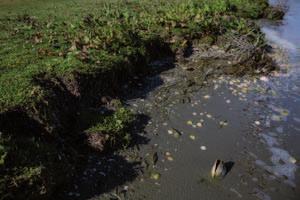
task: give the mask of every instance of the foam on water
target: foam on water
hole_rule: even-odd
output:
[[[291,42],[285,39],[280,36],[279,32],[276,31],[272,29],[265,27],[263,27],[262,30],[266,35],[266,38],[271,42],[273,42],[285,49],[295,52],[297,51],[297,46],[295,45]]]
[[[291,148],[287,147],[289,150],[283,148],[278,139],[281,136],[291,134],[283,129],[288,125],[296,130],[297,126],[297,123],[300,123],[300,118],[298,114],[297,103],[300,99],[299,97],[300,73],[300,39],[299,35],[300,31],[300,16],[299,12],[300,8],[300,0],[289,0],[287,2],[288,10],[280,26],[268,25],[261,29],[265,33],[266,37],[275,48],[280,48],[280,52],[282,51],[283,55],[279,54],[277,60],[282,72],[278,73],[279,76],[273,79],[263,82],[265,87],[269,87],[273,90],[275,95],[271,97],[272,101],[268,106],[269,112],[266,117],[266,123],[268,128],[273,128],[273,132],[265,133],[260,135],[270,153],[270,161],[256,160],[256,164],[275,176],[283,180],[291,186],[296,187],[295,183],[297,167],[295,158],[293,158],[289,152]],[[279,0],[270,0],[271,4],[276,5]],[[286,109],[281,107],[283,104]]]
[[[266,143],[271,154],[271,158],[270,158],[272,165],[267,165],[264,161],[258,160],[257,159],[256,164],[262,167],[268,171],[269,172],[280,178],[284,178],[286,183],[294,187],[296,187],[295,182],[294,184],[295,174],[297,169],[297,165],[295,164],[295,160],[289,153],[289,152],[279,147],[279,143],[277,139],[274,135],[274,133],[270,133],[272,134],[261,134],[262,137],[265,143]]]
[[[262,136],[264,140],[268,145],[269,146],[278,145],[278,142],[277,141],[274,137],[264,134]]]

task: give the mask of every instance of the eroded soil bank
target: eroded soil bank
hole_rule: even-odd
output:
[[[1,127],[1,158],[0,166],[2,177],[0,187],[4,199],[26,199],[54,198],[87,199],[104,193],[100,198],[119,198],[120,194],[133,198],[157,199],[155,189],[144,191],[141,180],[147,188],[160,185],[159,181],[167,180],[164,195],[170,192],[180,198],[179,191],[173,192],[169,187],[173,188],[163,171],[170,171],[163,163],[176,163],[175,152],[182,153],[180,166],[183,167],[192,160],[199,159],[197,152],[191,144],[199,141],[198,129],[205,128],[206,122],[208,130],[217,133],[225,128],[237,118],[242,120],[236,124],[248,122],[239,115],[231,115],[225,108],[214,105],[221,105],[219,98],[212,106],[213,110],[203,109],[202,103],[214,96],[211,91],[217,90],[226,96],[226,105],[231,103],[231,94],[223,84],[230,83],[230,78],[221,75],[235,75],[234,83],[239,83],[237,76],[265,74],[273,70],[276,65],[269,56],[269,48],[265,43],[264,37],[259,28],[252,20],[263,17],[273,18],[273,14],[282,11],[269,8],[265,1],[256,2],[260,9],[249,7],[242,8],[239,1],[228,4],[220,1],[222,6],[218,7],[214,4],[198,16],[191,15],[200,4],[178,4],[179,13],[184,14],[185,9],[190,10],[188,17],[196,18],[213,15],[202,33],[191,21],[185,22],[172,15],[156,27],[167,31],[167,35],[152,35],[151,29],[158,31],[152,26],[148,27],[148,32],[141,28],[139,34],[126,31],[126,27],[113,26],[116,30],[111,34],[100,32],[112,26],[108,22],[101,31],[96,27],[103,25],[103,16],[86,15],[77,25],[62,22],[63,26],[58,25],[52,21],[40,22],[34,17],[26,15],[3,19],[1,25],[6,28],[3,37],[15,37],[16,41],[25,41],[27,51],[6,55],[1,70],[2,87],[0,123]],[[117,24],[121,21],[133,29],[133,23],[145,25],[142,16],[134,21],[136,14],[128,15],[115,16],[112,21]],[[181,168],[180,174],[193,171],[201,176],[198,183],[212,184],[204,171],[197,171],[199,163],[194,161],[188,168]],[[242,131],[241,127],[237,126],[235,131],[228,131],[230,136],[224,136],[232,147],[227,151],[235,152],[234,144],[228,138],[244,138],[233,134]],[[221,140],[215,144],[223,154],[219,158],[237,163],[238,159],[234,157],[226,157]],[[126,186],[129,181],[142,187],[140,191],[131,193],[132,187]],[[19,65],[36,59],[40,62],[22,69]],[[216,152],[203,157],[208,168]],[[192,149],[180,151],[178,141]],[[203,143],[197,150],[208,152],[209,147]],[[10,59],[17,54],[28,55],[20,60]],[[246,99],[246,89],[242,89],[240,96],[242,101]],[[136,8],[131,4],[122,11],[126,13]],[[135,45],[133,50],[122,48],[131,42]],[[187,181],[185,186],[178,184],[178,188],[195,187]],[[28,47],[42,47],[33,49],[37,54],[27,53]],[[177,171],[168,178],[182,178]],[[105,43],[102,47],[98,40],[104,34]],[[165,6],[163,12],[172,13],[177,7],[168,10]],[[6,42],[5,55],[12,44]],[[204,86],[214,89],[197,91]],[[67,25],[71,28],[64,31],[59,29]],[[154,16],[147,22],[156,24]],[[133,112],[124,107],[121,102],[126,103]],[[128,151],[119,151],[125,147],[130,147]],[[223,21],[228,23],[226,28],[221,25]],[[54,32],[43,32],[45,27]],[[232,192],[240,194],[234,186]],[[217,113],[229,114],[222,117]],[[243,103],[236,107],[242,109]],[[19,27],[13,28],[14,22]],[[111,40],[116,35],[117,40]],[[188,117],[191,111],[193,117]],[[198,192],[190,194],[196,196]],[[175,140],[170,142],[169,137]],[[187,180],[196,180],[183,177]],[[247,12],[249,16],[243,16]]]

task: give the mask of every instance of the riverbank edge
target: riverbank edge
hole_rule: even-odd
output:
[[[180,61],[184,56],[184,54],[197,39],[187,41],[185,45],[179,49],[173,50],[169,43],[159,40],[153,41],[149,46],[148,52],[149,58],[143,58],[137,62],[130,63],[134,66],[130,72],[120,70],[119,72],[113,69],[121,69],[116,67],[106,71],[97,72],[92,74],[73,73],[66,77],[57,77],[50,74],[40,74],[34,79],[39,85],[47,90],[47,95],[41,98],[29,105],[11,108],[1,113],[0,118],[1,135],[8,136],[10,145],[14,147],[9,151],[20,151],[16,148],[28,148],[26,142],[28,138],[35,138],[34,143],[41,147],[33,148],[29,152],[39,151],[43,147],[45,151],[37,154],[40,155],[50,153],[46,151],[53,151],[50,157],[51,163],[60,163],[56,165],[45,166],[37,169],[28,167],[24,174],[19,174],[20,179],[16,179],[15,174],[8,174],[9,170],[2,168],[1,173],[5,174],[6,179],[1,179],[1,193],[4,194],[2,199],[19,199],[24,197],[24,190],[26,198],[31,199],[50,198],[52,193],[61,185],[71,178],[76,170],[75,166],[82,153],[76,146],[79,144],[69,139],[75,136],[69,133],[75,129],[74,123],[81,123],[78,114],[82,108],[94,107],[94,105],[105,106],[111,105],[112,100],[123,98],[118,95],[122,94],[120,86],[129,83],[130,79],[135,76],[144,77],[154,72],[149,67],[149,63],[167,57],[174,62]],[[263,45],[259,45],[260,51],[256,52],[260,55],[255,60],[261,65],[258,67],[265,68],[264,64],[269,63],[270,59],[266,56],[262,56],[261,52],[267,52],[267,46]],[[17,162],[11,160],[15,159],[13,154],[5,154],[5,161],[10,163],[11,166],[5,166],[12,168],[12,164]],[[115,111],[122,108],[118,106],[112,106],[111,110]],[[90,151],[88,143],[85,143],[86,152]],[[164,52],[163,55],[157,56],[157,52]],[[245,73],[250,72],[249,68],[245,68]],[[214,42],[208,41],[209,45],[214,45]],[[163,68],[154,73],[159,73]],[[124,126],[127,130],[130,126]],[[12,180],[17,182],[13,185]],[[116,149],[119,147],[113,147],[112,149]],[[84,158],[79,160],[83,162]],[[10,175],[15,177],[11,179]],[[239,67],[238,63],[235,67]],[[268,68],[272,70],[275,68]]]

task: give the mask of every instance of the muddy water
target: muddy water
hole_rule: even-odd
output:
[[[138,199],[169,200],[218,199],[258,199],[265,200],[300,199],[300,174],[298,169],[300,156],[300,31],[300,0],[288,0],[289,9],[284,21],[273,25],[268,22],[263,24],[263,29],[270,43],[274,48],[273,56],[280,66],[280,70],[268,76],[239,78],[226,76],[219,77],[202,85],[195,85],[187,87],[181,83],[186,82],[186,70],[179,65],[172,69],[141,83],[141,94],[148,87],[161,85],[142,98],[138,98],[127,102],[135,112],[147,115],[151,119],[145,128],[145,132],[140,134],[150,139],[150,143],[141,147],[139,153],[143,160],[142,164],[144,173],[140,174],[134,181],[121,186],[122,194],[114,193],[102,195],[93,199]],[[213,164],[216,159],[224,160],[228,165],[228,173],[223,179],[217,180],[211,178],[210,171]]]

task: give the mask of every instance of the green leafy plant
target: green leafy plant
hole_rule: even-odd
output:
[[[86,133],[91,134],[102,134],[107,136],[108,142],[110,147],[113,148],[116,144],[120,144],[124,146],[127,146],[130,142],[130,134],[128,133],[128,129],[130,125],[133,121],[134,117],[133,113],[129,110],[123,107],[119,107],[112,115],[106,116],[101,118],[98,123],[85,131]]]

